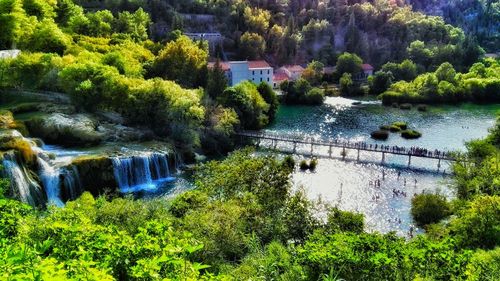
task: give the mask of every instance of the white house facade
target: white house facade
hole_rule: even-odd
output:
[[[236,85],[244,81],[250,81],[256,84],[260,84],[261,82],[265,82],[272,86],[273,86],[273,68],[265,61],[231,61],[229,62],[220,62],[220,67],[225,73],[229,83],[232,86]],[[209,63],[208,67],[210,68],[214,67],[215,63]]]

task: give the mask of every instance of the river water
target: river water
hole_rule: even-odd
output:
[[[377,101],[362,101],[361,104],[353,105],[356,100],[329,97],[323,106],[316,107],[298,106],[280,106],[276,120],[266,131],[270,133],[297,135],[305,138],[326,139],[341,139],[345,141],[410,147],[414,146],[449,151],[465,151],[465,141],[485,137],[489,128],[494,125],[496,111],[500,110],[500,105],[472,105],[429,107],[427,112],[420,112],[415,109],[403,110],[383,106]],[[438,170],[438,161],[413,157],[408,169],[408,157],[386,155],[386,165],[381,164],[381,153],[361,152],[359,161],[357,161],[357,152],[353,150],[347,152],[346,159],[342,160],[341,149],[333,149],[332,157],[328,157],[328,148],[314,148],[313,154],[320,160],[315,172],[296,170],[293,175],[293,181],[296,188],[303,187],[311,199],[320,198],[342,209],[361,213],[365,215],[366,230],[386,233],[392,231],[404,236],[408,235],[411,226],[418,232],[422,231],[414,226],[410,213],[411,199],[414,194],[425,192],[439,192],[450,198],[454,196],[451,184],[449,163],[442,162]],[[396,133],[392,133],[387,141],[377,141],[370,138],[370,133],[382,125],[389,124],[396,121],[406,121],[410,128],[422,132],[422,137],[416,140],[405,140]],[[297,146],[297,153],[305,155],[310,155],[310,146]],[[281,150],[293,151],[291,145],[277,143]],[[310,159],[310,156],[295,156],[296,160]]]

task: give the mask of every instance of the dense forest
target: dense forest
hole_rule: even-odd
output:
[[[385,105],[397,103],[456,103],[470,101],[482,103],[500,102],[500,64],[498,59],[482,59],[485,51],[497,51],[499,6],[495,1],[461,1],[448,5],[442,1],[260,0],[0,0],[0,49],[21,49],[21,55],[0,60],[0,104],[6,93],[14,94],[25,91],[68,96],[76,112],[94,114],[113,112],[123,117],[127,126],[151,129],[154,139],[168,140],[180,151],[194,158],[194,152],[228,157],[195,165],[191,172],[195,187],[173,198],[145,200],[103,192],[99,197],[86,192],[63,207],[36,208],[11,198],[9,179],[0,179],[0,280],[7,280],[478,280],[498,280],[500,273],[500,170],[498,166],[500,151],[500,118],[486,138],[469,142],[466,153],[453,166],[453,188],[458,198],[449,200],[438,194],[422,194],[414,197],[411,212],[414,219],[427,232],[408,240],[393,234],[366,233],[363,215],[345,211],[326,203],[308,199],[304,190],[294,190],[291,176],[297,165],[292,157],[272,154],[262,155],[248,148],[234,150],[234,133],[240,129],[259,130],[275,121],[279,103],[321,105],[327,95],[336,95],[331,84],[338,84],[338,93],[347,96],[368,94],[379,95]],[[282,98],[267,83],[255,84],[249,81],[230,86],[220,64],[222,53],[233,59],[265,59],[275,66],[294,63],[307,65],[303,78],[281,84]],[[0,155],[13,148],[28,167],[36,157],[26,140],[12,140],[1,134]],[[15,129],[27,136],[36,132],[36,124],[29,128],[15,120],[11,112],[1,110],[0,130]],[[223,33],[224,43],[212,52],[207,42],[191,40],[184,32],[206,32]],[[69,146],[97,144],[93,137],[64,131],[53,140]],[[354,80],[365,61],[379,70],[362,85]],[[434,4],[444,17],[425,15]],[[335,65],[337,70],[331,75],[322,74],[323,67]],[[206,21],[191,20],[192,14],[208,15]],[[462,7],[469,2],[477,3],[469,10]],[[20,112],[27,109],[21,106],[9,110]],[[208,61],[215,61],[214,67],[208,68]]]

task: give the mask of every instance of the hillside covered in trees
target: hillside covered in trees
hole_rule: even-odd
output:
[[[413,41],[423,41],[428,48],[435,48],[437,65],[453,57],[457,62],[466,57],[474,62],[469,50],[476,48],[477,41],[465,35],[463,31],[448,24],[440,17],[429,16],[412,10],[404,1],[389,1],[385,0],[367,1],[347,1],[343,0],[327,1],[243,1],[239,0],[231,1],[82,1],[80,3],[90,8],[106,8],[114,11],[125,10],[134,11],[139,8],[149,12],[153,23],[152,36],[158,40],[165,38],[170,31],[178,29],[190,32],[202,32],[219,31],[225,36],[224,49],[235,53],[235,58],[248,59],[264,57],[278,64],[297,62],[302,63],[315,59],[329,65],[335,65],[336,53],[345,51],[358,54],[366,61],[378,67],[388,61],[398,61],[407,57],[406,50]],[[214,16],[207,21],[190,18],[189,14],[206,14]]]

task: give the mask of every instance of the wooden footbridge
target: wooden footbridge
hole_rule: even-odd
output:
[[[385,163],[386,154],[393,155],[400,155],[408,157],[408,166],[410,166],[412,157],[434,159],[438,159],[438,170],[441,165],[441,161],[458,161],[457,154],[444,151],[432,150],[416,147],[409,148],[396,146],[390,146],[378,144],[369,144],[362,142],[352,142],[334,139],[335,140],[320,140],[312,138],[303,138],[295,136],[276,134],[266,132],[248,131],[241,131],[235,134],[242,139],[240,140],[248,139],[257,141],[257,146],[263,140],[271,141],[271,147],[276,150],[278,142],[293,144],[293,153],[297,153],[297,144],[310,146],[310,155],[313,156],[314,151],[314,147],[329,147],[328,153],[331,158],[333,148],[338,148],[342,149],[341,155],[344,160],[348,150],[353,150],[357,151],[357,161],[360,161],[360,152],[362,151],[373,152],[382,154],[382,163]]]

